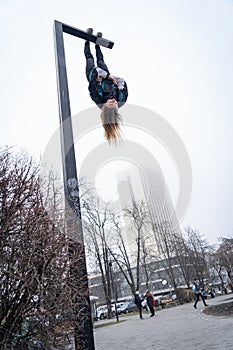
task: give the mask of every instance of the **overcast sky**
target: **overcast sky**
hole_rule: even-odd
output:
[[[233,235],[233,217],[232,213],[233,189],[232,181],[233,175],[232,119],[233,113],[232,95],[233,87],[233,47],[232,43],[233,31],[233,0],[152,0],[128,2],[122,0],[110,1],[44,0],[40,1],[24,0],[0,0],[1,80],[1,122],[0,135],[1,145],[16,145],[27,150],[32,155],[38,157],[43,154],[49,141],[59,125],[53,35],[53,21],[57,20],[83,30],[91,26],[96,31],[102,31],[105,37],[115,42],[112,50],[102,49],[112,74],[124,77],[128,83],[129,93],[128,104],[136,105],[151,110],[167,122],[183,142],[191,163],[193,179],[192,197],[186,215],[181,223],[182,228],[190,226],[198,230],[213,244],[219,236]],[[75,115],[92,107],[98,119],[98,112],[89,96],[84,73],[83,40],[65,35],[66,55],[72,114]],[[176,164],[163,163],[156,140],[149,133],[148,126],[136,128],[137,132],[126,125],[124,130],[125,140],[130,139],[152,153],[163,169],[173,201],[178,194]],[[98,145],[104,142],[102,128],[96,128],[79,139],[78,160],[79,166]],[[118,171],[120,163],[110,155],[111,161],[99,165],[99,173]]]

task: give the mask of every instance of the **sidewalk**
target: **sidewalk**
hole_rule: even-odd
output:
[[[128,350],[133,349],[142,350],[147,349],[166,350],[170,349],[177,350],[191,350],[195,349],[222,350],[229,350],[233,349],[233,318],[226,318],[222,317],[208,316],[202,313],[203,305],[200,300],[195,310],[192,303],[170,308],[157,312],[155,318],[150,318],[149,314],[145,314],[143,320],[140,320],[138,316],[118,317],[125,321],[115,325],[94,329],[95,345],[95,350]],[[208,305],[213,305],[223,302],[233,295],[232,294],[224,296],[219,296],[213,299],[208,299]]]

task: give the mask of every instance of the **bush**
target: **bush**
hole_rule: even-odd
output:
[[[175,293],[177,297],[179,304],[189,303],[190,302],[194,300],[194,294],[192,290],[188,289],[181,288],[177,288],[175,291]]]

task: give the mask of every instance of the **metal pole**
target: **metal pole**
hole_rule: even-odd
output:
[[[93,329],[91,314],[90,300],[88,290],[88,285],[85,254],[81,218],[80,204],[78,182],[73,136],[69,95],[66,66],[63,33],[63,23],[55,21],[54,26],[55,57],[56,61],[57,80],[60,124],[61,140],[61,146],[63,166],[63,173],[64,189],[67,208],[71,213],[71,219],[68,223],[68,229],[72,225],[70,237],[71,244],[70,247],[71,255],[74,255],[77,250],[81,251],[81,259],[78,263],[79,266],[74,267],[72,271],[74,274],[78,271],[78,278],[82,277],[82,285],[84,285],[86,298],[85,302],[80,307],[80,314],[84,315],[82,322],[83,322],[83,326],[81,329],[77,327],[75,333],[75,349],[90,350],[95,350],[94,342]],[[73,224],[76,228],[74,229]]]
[[[112,271],[112,263],[111,261],[109,262],[110,274],[112,286],[112,292],[114,300],[115,312],[116,318],[118,323],[119,320],[119,317],[116,303],[117,301],[115,290],[114,285],[114,283]]]

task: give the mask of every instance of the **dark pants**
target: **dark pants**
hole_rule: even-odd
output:
[[[89,77],[91,71],[95,65],[94,60],[94,58],[90,50],[90,42],[85,42],[84,52],[86,59],[86,76],[88,81],[90,80]],[[109,75],[110,73],[107,66],[104,61],[104,58],[99,45],[95,45],[96,53],[97,66],[102,69],[106,71]]]
[[[195,293],[196,300],[194,304],[194,306],[195,308],[197,304],[200,299],[200,296],[205,306],[207,306],[207,305],[205,301],[204,297],[202,293]]]
[[[137,305],[139,312],[140,319],[142,319],[142,306],[141,305]]]
[[[153,306],[149,306],[150,312],[151,312],[151,316],[154,316],[155,315],[155,311]]]

